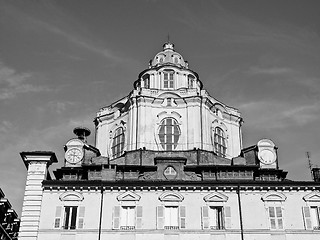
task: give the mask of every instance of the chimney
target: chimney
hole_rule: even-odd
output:
[[[77,134],[78,138],[78,139],[82,140],[85,143],[87,143],[87,135],[88,137],[91,133],[91,132],[88,128],[82,127],[76,127],[73,131],[76,136]]]
[[[316,182],[320,182],[320,168],[316,167],[318,168],[312,168],[313,180]]]

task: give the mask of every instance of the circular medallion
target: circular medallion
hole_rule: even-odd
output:
[[[276,158],[275,153],[272,151],[268,149],[261,149],[263,150],[259,151],[258,156],[259,159],[262,163],[267,164],[271,164],[275,162]]]
[[[81,149],[77,147],[73,147],[69,149],[68,149],[65,154],[65,157],[66,161],[72,164],[75,164],[81,161],[83,157],[83,153],[82,149]]]

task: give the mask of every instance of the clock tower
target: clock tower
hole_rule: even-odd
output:
[[[262,139],[257,143],[258,151],[258,158],[260,162],[260,167],[263,168],[269,168],[267,169],[273,168],[273,169],[277,168],[277,150],[276,152],[277,147],[275,145],[271,140],[267,139]]]
[[[69,140],[66,144],[64,148],[65,150],[65,166],[68,167],[79,167],[88,160],[88,156],[95,157],[100,156],[100,153],[98,149],[92,146],[87,144],[87,138],[90,134],[91,132],[88,128],[82,127],[76,127],[73,132],[76,136],[77,134],[77,138],[73,138]]]

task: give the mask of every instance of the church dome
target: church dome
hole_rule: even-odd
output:
[[[157,67],[163,65],[173,65],[179,67],[188,68],[188,62],[184,60],[182,56],[174,50],[174,44],[169,42],[166,42],[163,46],[163,51],[160,52],[156,54],[154,58],[150,61],[150,67]]]

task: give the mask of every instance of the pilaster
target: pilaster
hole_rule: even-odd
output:
[[[24,152],[20,153],[22,159],[28,170],[22,211],[20,228],[19,235],[19,240],[36,240],[38,236],[39,225],[43,192],[42,185],[43,180],[47,179],[48,168],[52,163],[57,162],[57,157],[56,159],[55,153],[47,151],[36,151],[34,152]]]

